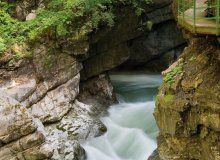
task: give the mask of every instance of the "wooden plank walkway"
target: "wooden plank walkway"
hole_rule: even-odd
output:
[[[183,15],[179,15],[178,18],[178,23],[184,27],[188,30],[194,33],[203,34],[220,35],[220,25],[218,24],[216,24],[216,21],[213,16],[213,19],[208,19],[206,16],[205,10],[207,6],[205,3],[206,0],[198,0],[196,4],[196,11],[195,16],[196,14],[195,23],[194,22],[194,12],[193,8],[190,8],[184,12],[184,17]]]

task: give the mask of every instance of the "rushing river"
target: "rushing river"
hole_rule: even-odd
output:
[[[83,146],[86,151],[88,160],[145,160],[149,157],[152,152],[156,147],[156,142],[155,140],[158,132],[153,115],[153,111],[155,106],[154,102],[154,98],[157,92],[157,89],[160,84],[162,79],[160,75],[148,75],[139,74],[135,75],[112,75],[111,78],[114,88],[114,92],[116,93],[119,103],[110,107],[108,116],[102,118],[102,122],[106,125],[108,130],[106,134],[100,137],[95,138],[89,141]]]

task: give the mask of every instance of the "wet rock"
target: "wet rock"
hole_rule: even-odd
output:
[[[84,160],[85,158],[85,152],[84,150],[80,145],[78,141],[68,141],[66,142],[62,141],[57,143],[59,143],[59,150],[55,150],[54,154],[52,158],[54,160],[58,160],[62,159],[67,160]]]
[[[82,142],[89,138],[91,138],[99,136],[103,134],[106,130],[104,124],[98,119],[94,117],[90,116],[92,106],[86,105],[76,100],[73,106],[73,108],[68,115],[69,116],[64,117],[57,126],[58,129],[68,133],[68,138],[78,140]]]
[[[56,160],[61,159],[70,160],[74,159],[78,160],[85,159],[85,152],[83,148],[81,147],[79,142],[85,142],[87,139],[102,135],[106,130],[107,129],[103,130],[103,128],[105,128],[104,124],[98,119],[90,116],[90,110],[91,106],[87,105],[84,104],[76,100],[73,105],[71,110],[70,111],[67,115],[63,117],[61,121],[52,125],[46,127],[45,130],[46,135],[47,139],[49,142],[49,146],[54,150],[52,159]]]
[[[53,149],[53,155],[51,159],[56,160],[64,159],[65,160],[79,160],[84,159],[85,153],[84,149],[82,148],[77,140],[69,140],[68,137],[68,133],[57,129],[52,129],[54,130],[49,130],[51,131],[47,133],[48,147],[51,147],[49,148]]]
[[[98,116],[104,112],[106,111],[107,107],[111,105],[116,102],[116,99],[114,94],[113,93],[113,87],[111,83],[111,81],[108,75],[106,74],[100,74],[100,75],[89,79],[80,83],[80,92],[77,98],[80,101],[92,107],[90,109],[90,114],[94,116]]]
[[[150,157],[149,156],[148,160],[161,160],[159,156],[159,154],[157,150],[154,150]]]

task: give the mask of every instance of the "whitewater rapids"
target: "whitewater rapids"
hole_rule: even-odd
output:
[[[108,116],[101,118],[102,122],[106,125],[107,129],[107,133],[100,137],[95,138],[87,142],[83,146],[87,155],[87,160],[146,160],[150,155],[156,147],[156,138],[158,131],[155,121],[153,117],[153,113],[155,105],[154,99],[157,92],[157,88],[161,83],[162,79],[160,75],[128,74],[123,75],[111,75],[111,79],[113,84],[115,93],[116,93],[119,104],[111,106],[110,107]]]

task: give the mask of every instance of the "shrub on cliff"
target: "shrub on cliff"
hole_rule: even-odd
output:
[[[77,41],[85,38],[87,34],[97,28],[101,24],[111,27],[114,25],[114,16],[113,11],[117,6],[124,5],[132,5],[136,13],[140,15],[142,11],[141,6],[140,8],[141,3],[148,3],[148,0],[95,0],[50,0],[46,7],[37,10],[37,16],[35,19],[28,21],[20,21],[15,18],[11,16],[12,8],[17,4],[10,4],[6,2],[0,2],[0,54],[14,44],[21,43],[29,41],[33,41],[39,38],[46,37],[52,37],[56,39],[60,38],[67,39],[71,41]]]

